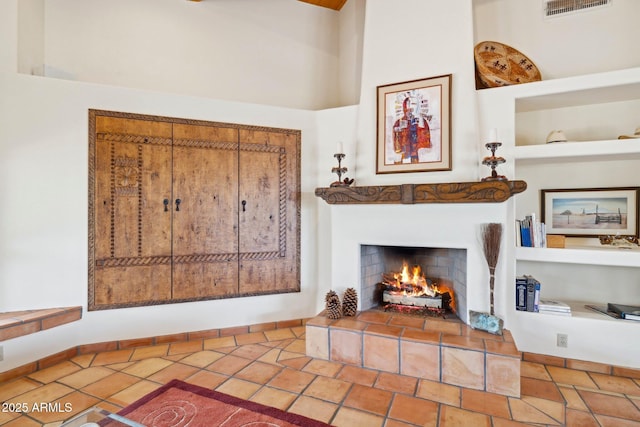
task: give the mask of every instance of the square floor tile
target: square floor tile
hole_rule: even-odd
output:
[[[366,411],[383,416],[387,413],[393,394],[387,391],[369,387],[361,386],[362,385],[354,385],[344,401],[344,406],[352,408]]]
[[[394,397],[389,414],[389,418],[399,420],[416,425],[436,425],[438,410],[438,404],[434,402],[428,401],[421,399],[400,394],[398,394]]]
[[[287,411],[290,412],[327,423],[331,420],[336,412],[338,405],[304,395],[299,397],[291,406]]]
[[[348,365],[343,365],[342,370],[337,374],[336,378],[346,381],[367,386],[372,386],[379,375],[379,371]]]
[[[230,378],[215,389],[216,391],[234,396],[243,399],[248,399],[260,389],[261,385],[252,382],[234,378]]]
[[[340,363],[321,360],[311,360],[304,366],[303,371],[315,374],[329,377],[333,377],[341,370],[344,365]]]
[[[270,386],[297,393],[301,393],[315,378],[316,376],[310,373],[302,372],[287,368],[285,368],[271,380],[268,384]]]
[[[252,363],[235,374],[234,377],[261,384],[265,384],[269,381],[283,369],[283,368],[270,364],[257,361]]]
[[[277,408],[285,411],[298,396],[298,394],[270,387],[263,387],[256,392],[251,398],[250,400],[264,405]]]
[[[338,379],[330,378],[322,376],[318,376],[313,381],[304,391],[304,395],[331,402],[338,403],[342,401],[352,385],[350,382],[343,381]]]
[[[227,375],[232,375],[239,371],[251,363],[251,360],[250,360],[232,355],[226,355],[207,366],[207,370],[213,371],[219,373]]]

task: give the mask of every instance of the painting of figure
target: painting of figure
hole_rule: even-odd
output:
[[[441,77],[378,87],[378,173],[427,171],[432,170],[451,170],[450,119],[450,75]]]

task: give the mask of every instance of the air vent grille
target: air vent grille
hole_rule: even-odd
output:
[[[550,17],[569,13],[601,6],[609,5],[612,0],[545,0],[545,16]]]

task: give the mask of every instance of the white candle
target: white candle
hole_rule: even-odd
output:
[[[492,128],[489,133],[489,141],[487,142],[496,142],[498,141],[497,128]]]
[[[337,143],[336,154],[342,154],[344,153],[343,148],[343,143],[341,142],[339,142]]]

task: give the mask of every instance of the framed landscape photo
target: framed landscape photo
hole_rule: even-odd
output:
[[[594,237],[601,235],[638,236],[638,216],[640,187],[619,187],[615,188],[573,189],[555,189],[541,190],[541,221],[545,223],[547,234],[561,234],[569,236]]]
[[[443,171],[452,170],[451,121],[451,85],[452,75],[440,76],[386,85],[377,87],[377,165],[376,174],[410,172]]]

